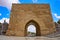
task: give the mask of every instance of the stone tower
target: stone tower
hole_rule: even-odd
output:
[[[7,35],[20,36],[26,36],[27,34],[27,27],[32,24],[36,26],[36,36],[38,36],[47,35],[56,31],[54,23],[52,17],[49,4],[13,4],[12,7],[11,13],[9,26],[6,34]]]

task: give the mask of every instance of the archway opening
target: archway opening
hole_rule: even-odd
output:
[[[27,28],[27,36],[36,36],[36,27],[33,25],[29,25]]]
[[[30,29],[32,33],[32,29],[35,30],[35,35],[33,34],[34,36],[41,36],[40,27],[37,22],[33,20],[30,20],[29,22],[27,22],[27,24],[25,25],[25,36],[27,36],[28,33],[27,33],[27,29],[29,31],[29,28],[31,26],[31,28]],[[32,28],[32,25],[34,28]],[[35,29],[34,29],[35,28]],[[30,36],[31,36],[31,35]]]

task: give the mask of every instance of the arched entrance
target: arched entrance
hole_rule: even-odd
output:
[[[27,28],[27,36],[36,36],[36,27],[33,25],[29,25]]]
[[[36,28],[36,36],[41,36],[40,29],[40,27],[36,21],[32,20],[30,20],[25,26],[25,36],[27,36],[27,29],[29,25],[34,25]]]

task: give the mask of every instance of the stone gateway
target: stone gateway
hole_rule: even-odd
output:
[[[49,4],[13,4],[12,7],[11,13],[9,26],[7,31],[6,35],[19,36],[27,36],[27,27],[32,24],[33,25],[36,27],[36,36],[42,36],[50,34],[56,31],[56,30],[52,17]]]

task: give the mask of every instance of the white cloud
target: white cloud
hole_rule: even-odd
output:
[[[11,0],[12,3],[21,3],[17,0]]]
[[[0,12],[0,17],[2,15]]]
[[[32,0],[33,2],[34,3],[35,3],[39,0]]]
[[[60,15],[59,17],[55,12],[54,16],[59,19],[60,19]]]
[[[11,10],[12,3],[21,3],[17,0],[0,0],[0,6],[2,6],[6,7]]]
[[[2,18],[0,21],[2,24],[4,21],[5,19],[8,24],[9,22],[9,18]]]

